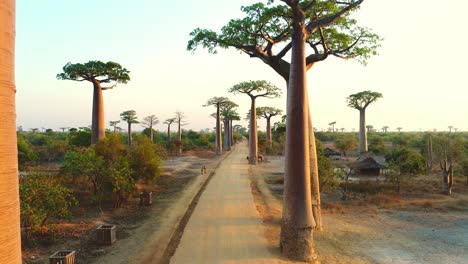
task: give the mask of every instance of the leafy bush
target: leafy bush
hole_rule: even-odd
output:
[[[61,185],[53,176],[33,173],[20,180],[21,227],[25,228],[26,238],[39,231],[46,226],[47,221],[51,218],[65,218],[71,216],[70,208],[77,203],[77,202],[72,193],[72,190]]]

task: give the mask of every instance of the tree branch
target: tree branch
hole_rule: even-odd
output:
[[[358,1],[352,3],[348,3],[338,2],[340,4],[346,4],[348,5],[333,15],[327,16],[318,20],[315,20],[308,24],[306,27],[307,34],[312,34],[317,28],[326,26],[332,23],[345,14],[362,3],[365,0],[356,0]]]

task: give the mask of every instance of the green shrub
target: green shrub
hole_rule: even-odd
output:
[[[46,226],[48,220],[52,218],[64,218],[71,217],[70,208],[77,203],[75,198],[72,193],[72,190],[61,185],[55,178],[50,175],[33,173],[24,177],[20,181],[20,193],[21,215],[21,226],[24,228],[26,237],[28,238],[33,234],[39,231]]]

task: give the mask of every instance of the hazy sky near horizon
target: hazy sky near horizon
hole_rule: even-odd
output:
[[[278,99],[258,99],[257,106],[273,106],[286,110],[285,83],[274,71],[260,61],[232,49],[220,51],[214,56],[201,49],[193,53],[186,50],[189,33],[196,27],[218,30],[232,18],[242,17],[239,7],[261,1],[239,0],[235,1],[187,0],[162,1],[146,0],[86,0],[74,1],[54,0],[32,1],[17,1],[16,77],[17,91],[17,124],[25,129],[87,126],[91,124],[92,88],[91,83],[56,80],[56,76],[67,62],[86,62],[90,60],[115,61],[131,71],[131,81],[104,92],[105,118],[107,127],[110,120],[119,120],[119,114],[126,110],[135,110],[139,118],[154,114],[162,120],[172,117],[177,109],[187,115],[187,129],[197,130],[214,127],[215,120],[209,116],[215,109],[201,106],[212,96],[226,96],[240,105],[238,111],[243,118],[251,105],[247,96],[227,94],[227,89],[241,81],[266,79],[284,90],[284,96]],[[346,96],[364,90],[380,91],[384,97],[369,107],[367,113],[367,123],[379,128],[389,125],[391,132],[402,126],[405,132],[431,129],[446,130],[450,126],[467,131],[468,103],[467,71],[468,53],[464,51],[468,38],[466,30],[468,1],[462,0],[430,1],[418,0],[366,0],[355,14],[360,25],[368,27],[384,38],[378,56],[371,58],[366,67],[352,60],[328,59],[315,65],[307,74],[313,124],[320,129],[326,129],[331,121],[337,121],[336,128],[344,128],[348,131],[358,127],[358,111],[346,106]],[[166,126],[159,124],[155,129],[164,130]],[[259,122],[260,130],[264,130],[264,122]]]

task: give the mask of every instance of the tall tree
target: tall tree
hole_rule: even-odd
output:
[[[382,131],[385,133],[389,132],[388,131],[389,126],[388,128],[388,126],[384,126],[383,128],[382,126]]]
[[[132,132],[131,125],[139,123],[139,122],[137,119],[136,112],[133,110],[129,110],[122,112],[120,115],[122,120],[128,123],[128,143],[131,147],[132,143]]]
[[[403,128],[401,127],[397,127],[398,132],[400,133]]]
[[[381,93],[369,91],[364,91],[348,96],[347,101],[349,107],[359,110],[360,115],[359,138],[359,154],[364,154],[368,152],[366,125],[365,112],[368,106],[372,103],[383,97]]]
[[[266,81],[261,80],[259,81],[254,81],[242,82],[232,87],[228,91],[231,93],[237,94],[241,93],[249,96],[251,100],[250,118],[249,125],[249,164],[256,165],[258,157],[258,145],[256,115],[256,99],[259,97],[275,98],[280,96],[281,92],[279,88],[270,83]]]
[[[224,134],[223,147],[228,151],[232,150],[231,149],[231,143],[230,145],[231,137],[231,122],[234,117],[235,120],[238,116],[238,114],[233,109],[238,107],[238,105],[232,101],[228,101],[221,105],[220,110],[223,118]]]
[[[175,123],[177,123],[178,127],[178,137],[177,144],[176,155],[179,156],[182,154],[182,132],[181,127],[186,125],[188,124],[183,121],[187,118],[186,117],[184,113],[180,111],[176,111],[175,114]]]
[[[94,88],[93,97],[92,122],[92,144],[97,143],[98,140],[105,137],[104,114],[104,107],[102,91],[112,89],[119,83],[126,83],[130,80],[129,71],[121,66],[120,64],[110,61],[106,63],[99,61],[90,61],[86,63],[79,63],[73,64],[69,62],[63,68],[63,72],[57,75],[57,79],[62,80],[84,81],[88,81],[92,83]],[[109,84],[103,88],[102,84]]]
[[[113,126],[113,131],[115,134],[117,130],[117,126],[120,122],[120,120],[115,120],[117,121],[109,121],[109,124],[112,128]]]
[[[233,127],[233,121],[238,121],[240,120],[240,116],[239,115],[235,110],[231,110],[224,113],[222,114],[228,119],[229,127],[229,149],[231,149],[234,140],[233,133],[234,128]]]
[[[272,107],[258,107],[257,110],[257,114],[262,117],[266,119],[266,138],[268,146],[270,147],[272,146],[272,142],[271,123],[271,118],[282,114],[282,110]]]
[[[335,128],[334,127],[336,123],[336,121],[334,121],[328,124],[332,127],[331,128],[332,132],[335,132]]]
[[[14,77],[15,75],[15,25],[16,7],[15,0],[0,0],[0,108],[1,117],[0,134],[0,225],[0,263],[9,263],[18,264],[22,263],[21,252],[20,225],[20,206],[18,184],[19,180],[18,175],[16,125],[15,100],[15,94],[16,90]]]
[[[367,133],[370,133],[372,131],[373,127],[372,125],[366,125]]]
[[[151,116],[146,116],[141,122],[142,125],[146,127],[150,130],[150,139],[152,143],[154,143],[153,136],[154,138],[154,133],[153,126],[154,126],[159,123],[159,118],[154,115],[149,115]]]
[[[171,134],[170,130],[171,124],[175,122],[177,120],[174,118],[170,118],[163,121],[165,122],[163,123],[168,125],[167,134],[167,139],[169,145],[171,142]]]
[[[226,97],[212,97],[203,105],[204,107],[209,106],[215,106],[216,108],[216,116],[215,114],[216,122],[216,128],[215,126],[216,132],[216,136],[215,149],[216,155],[220,155],[222,154],[222,150],[221,137],[222,137],[221,132],[221,123],[220,118],[221,120],[220,114],[221,110],[220,109],[221,105],[229,101],[230,100]]]
[[[228,24],[222,28],[220,34],[210,30],[198,28],[192,31],[187,48],[193,51],[200,46],[206,48],[212,53],[216,53],[217,48],[235,48],[251,57],[259,59],[269,66],[286,80],[289,94],[293,89],[289,82],[296,76],[292,72],[292,66],[285,57],[292,49],[295,42],[293,37],[299,30],[293,30],[295,24],[303,24],[305,36],[300,41],[306,42],[311,48],[312,53],[306,57],[304,52],[304,72],[308,70],[317,62],[323,61],[330,55],[345,59],[354,57],[364,64],[370,56],[375,54],[380,38],[366,28],[357,26],[355,20],[350,17],[350,11],[356,8],[361,4],[363,0],[332,2],[321,2],[310,0],[281,0],[288,6],[267,6],[263,2],[240,8],[245,14],[244,18],[230,20]],[[309,133],[310,163],[314,200],[319,198],[318,172],[314,133]],[[294,250],[294,243],[302,243],[300,236],[294,236],[290,242],[291,247],[282,247],[284,255],[303,260],[303,256],[313,257],[307,249],[312,249],[312,239],[307,240],[308,242]],[[306,186],[307,179],[301,179],[301,175],[292,175],[287,172],[285,177],[293,177],[299,180],[291,181],[291,186],[299,185]],[[292,199],[286,198],[290,195],[286,191],[284,200],[297,201],[298,204],[306,199],[299,198],[302,194],[293,195]],[[305,213],[300,216],[299,211],[294,211],[290,213],[308,220]],[[308,119],[308,130],[313,131],[311,119],[309,114]],[[296,161],[299,167],[307,166],[307,164]],[[315,208],[320,209],[320,201],[316,200]],[[322,227],[318,218],[317,229]],[[305,234],[305,228],[298,233]],[[282,232],[282,234],[291,234],[294,232]],[[288,133],[296,133],[290,129]],[[283,216],[283,223],[287,220]],[[285,207],[291,206],[285,203]],[[314,224],[310,220],[308,224]],[[293,57],[295,52],[291,52]]]

